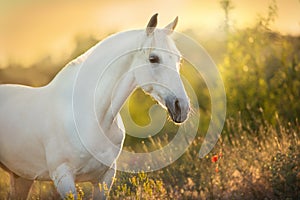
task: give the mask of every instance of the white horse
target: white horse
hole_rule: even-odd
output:
[[[91,182],[93,186],[93,199],[106,198],[99,188],[98,184],[104,182],[110,187],[112,183],[116,168],[115,164],[122,148],[125,135],[124,128],[119,112],[123,104],[136,87],[140,87],[167,109],[173,121],[177,123],[183,122],[187,119],[189,111],[189,100],[179,75],[180,54],[170,36],[177,23],[177,18],[163,29],[156,29],[157,21],[157,13],[150,20],[145,30],[130,31],[116,34],[100,42],[84,54],[64,67],[50,83],[43,87],[35,88],[19,85],[0,85],[0,165],[11,174],[11,199],[26,199],[34,180],[47,181],[53,181],[58,192],[63,199],[71,192],[76,197],[76,191],[75,182]],[[86,106],[94,103],[94,111],[85,110]],[[98,83],[97,88],[92,84]]]

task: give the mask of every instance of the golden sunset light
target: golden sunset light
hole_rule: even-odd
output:
[[[218,32],[222,23],[224,18],[224,14],[217,0],[213,1],[182,0],[174,1],[169,0],[165,1],[160,1],[156,0],[152,1],[129,1],[131,0],[121,1],[41,1],[19,0],[21,1],[0,1],[0,62],[2,67],[10,62],[21,63],[27,65],[34,63],[37,58],[48,55],[54,58],[67,55],[73,46],[73,40],[76,35],[92,35],[100,39],[107,35],[118,31],[143,28],[149,17],[154,13],[159,13],[160,22],[159,26],[164,26],[176,16],[179,16],[179,22],[178,31],[183,31],[187,29],[192,29],[201,35],[209,34],[212,32]],[[279,9],[278,18],[272,27],[277,30],[285,34],[300,34],[300,2],[296,0],[278,0],[278,5]],[[258,0],[252,1],[240,0],[236,0],[232,2],[234,7],[230,16],[233,25],[240,27],[251,25],[258,14],[266,14],[269,0],[262,1]]]
[[[103,199],[156,199],[160,200],[195,199],[300,199],[300,0],[116,0],[0,0],[0,199],[66,199],[70,200]]]

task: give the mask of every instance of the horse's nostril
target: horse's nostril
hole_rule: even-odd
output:
[[[181,109],[180,107],[180,103],[178,99],[176,97],[175,104],[175,109],[176,113],[180,113]]]

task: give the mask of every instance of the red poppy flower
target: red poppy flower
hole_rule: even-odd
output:
[[[213,163],[218,161],[218,155],[216,155],[212,157],[211,160]]]

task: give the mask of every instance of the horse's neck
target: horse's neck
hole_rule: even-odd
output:
[[[109,127],[113,122],[121,107],[135,87],[135,83],[132,74],[128,73],[133,57],[132,53],[125,53],[131,51],[136,50],[139,46],[138,40],[141,35],[141,31],[132,31],[130,32],[122,33],[112,36],[105,40],[99,43],[85,54],[69,64],[61,71],[53,81],[53,85],[57,85],[56,89],[64,88],[63,93],[66,93],[66,88],[68,88],[69,96],[74,94],[72,92],[74,84],[82,87],[78,92],[78,96],[85,98],[95,99],[95,102],[85,102],[83,99],[83,103],[94,103],[94,107],[99,121],[104,129]],[[124,73],[128,76],[123,77]],[[92,91],[88,94],[87,90]]]

